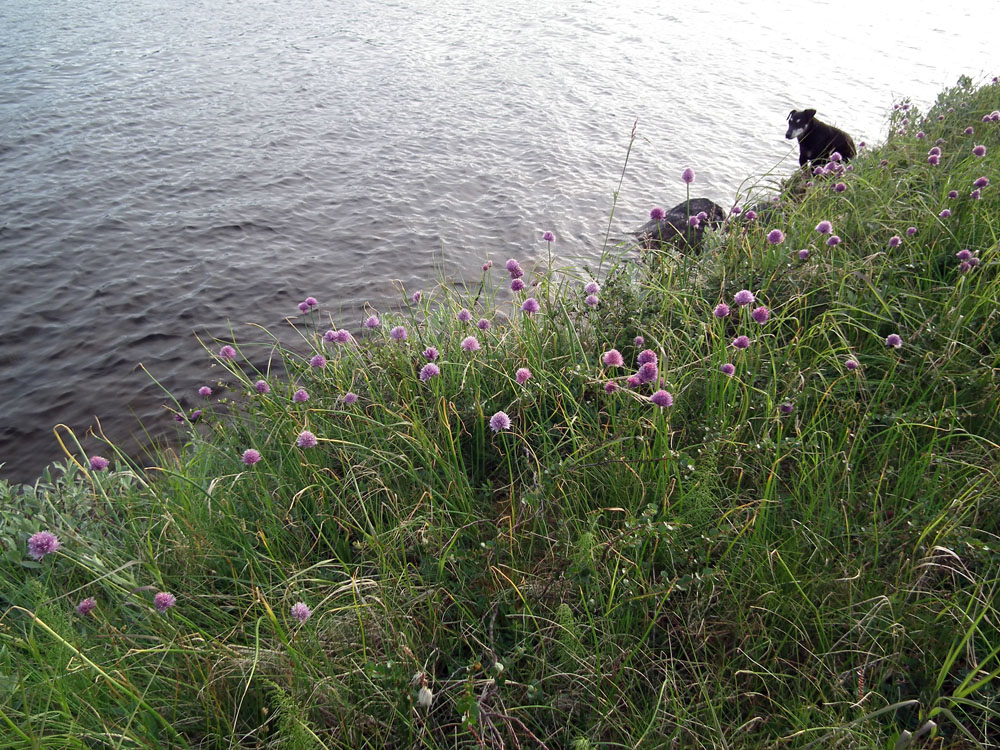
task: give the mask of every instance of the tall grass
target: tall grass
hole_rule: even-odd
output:
[[[509,282],[500,261],[468,292],[443,284],[338,344],[319,305],[295,320],[295,344],[264,330],[235,342],[235,359],[208,343],[215,392],[199,421],[179,426],[181,447],[140,462],[108,443],[109,470],[96,470],[65,432],[70,460],[30,488],[1,487],[0,540],[4,556],[0,631],[0,747],[424,747],[896,748],[1000,746],[1000,637],[997,606],[1000,437],[999,121],[982,121],[1000,105],[1000,87],[961,80],[924,114],[909,106],[892,111],[888,139],[841,169],[791,179],[773,196],[706,237],[698,255],[680,256],[668,246],[637,256],[625,246],[603,258],[600,279],[547,267],[528,274],[512,301],[496,291]],[[61,548],[37,561],[27,555],[27,538],[42,529],[58,534]],[[630,387],[641,350],[657,354],[656,379]],[[437,348],[439,375],[420,380],[426,347]],[[153,605],[156,592],[172,592],[177,603],[160,613]],[[649,398],[659,388],[672,394],[673,406],[658,407]],[[589,280],[601,285],[596,308],[584,303]],[[832,247],[816,227],[825,220],[842,242]],[[606,366],[601,355],[615,348],[626,365]],[[491,416],[503,411],[511,428],[493,430]],[[73,613],[85,596],[97,601],[92,613]],[[733,303],[740,289],[757,298],[745,307]],[[520,308],[529,296],[542,304],[533,316]],[[302,622],[291,611],[298,601],[312,610]],[[317,436],[316,446],[299,447],[303,430]],[[940,140],[939,164],[928,163],[928,150]],[[406,327],[404,342],[389,337],[394,326]],[[970,196],[981,176],[992,183]]]

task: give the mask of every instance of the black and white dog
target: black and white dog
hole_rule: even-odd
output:
[[[816,109],[809,109],[802,111],[791,110],[787,119],[789,124],[785,139],[797,138],[800,148],[799,162],[800,166],[810,163],[828,159],[832,153],[837,152],[847,161],[856,155],[856,149],[853,141],[849,135],[841,130],[815,119]]]

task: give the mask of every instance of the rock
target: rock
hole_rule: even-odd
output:
[[[709,199],[701,198],[695,198],[677,205],[668,211],[662,220],[652,219],[634,233],[637,243],[645,249],[656,249],[662,244],[671,244],[682,249],[689,245],[692,249],[698,246],[707,227],[716,228],[726,219],[726,211]],[[689,216],[695,216],[702,211],[709,217],[696,228],[689,227]]]

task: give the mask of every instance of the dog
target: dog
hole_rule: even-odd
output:
[[[786,139],[797,138],[800,147],[799,162],[800,166],[828,159],[833,152],[838,152],[845,162],[856,156],[855,144],[849,135],[841,130],[815,119],[816,109],[807,109],[802,111],[792,110],[787,117],[788,125]]]

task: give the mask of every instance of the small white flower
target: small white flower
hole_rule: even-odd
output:
[[[433,693],[427,686],[421,686],[418,692],[417,702],[421,707],[429,709],[434,698]]]

